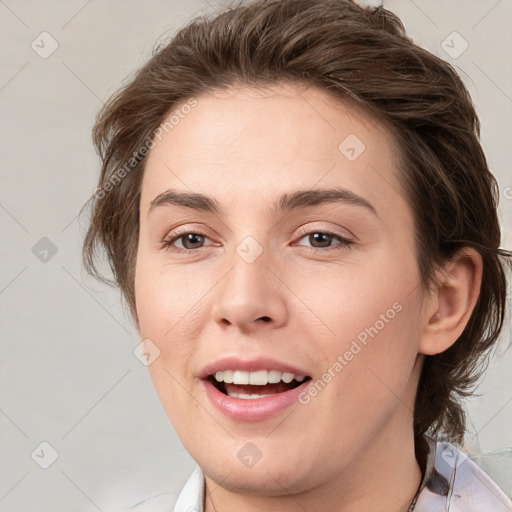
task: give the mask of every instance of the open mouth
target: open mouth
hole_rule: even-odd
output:
[[[215,388],[222,393],[233,398],[246,399],[246,400],[257,399],[286,392],[306,384],[312,377],[301,375],[294,375],[289,373],[272,370],[262,370],[251,372],[232,370],[226,370],[209,375],[208,379]]]

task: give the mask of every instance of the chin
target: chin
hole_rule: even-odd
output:
[[[264,465],[262,463],[260,467],[246,468],[240,468],[239,464],[232,463],[221,468],[216,464],[209,464],[202,466],[203,472],[213,480],[218,485],[231,492],[235,493],[266,496],[282,496],[284,491],[288,492],[299,493],[307,490],[307,486],[306,481],[311,486],[311,479],[301,473],[297,474],[295,465],[286,461],[276,461],[276,464]]]

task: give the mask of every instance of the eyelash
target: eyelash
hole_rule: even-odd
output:
[[[316,253],[321,252],[327,252],[333,250],[342,250],[351,248],[356,242],[331,231],[325,230],[312,230],[308,231],[304,231],[300,233],[301,236],[299,240],[309,235],[316,234],[321,234],[338,239],[340,244],[323,248],[319,248],[302,246],[307,248],[308,250]],[[172,247],[174,242],[190,234],[198,235],[208,239],[207,235],[199,231],[182,231],[184,232],[172,233],[162,241],[162,249],[167,250],[171,250],[178,253],[190,253],[198,251],[206,247],[202,247],[195,249],[184,249],[177,247]]]

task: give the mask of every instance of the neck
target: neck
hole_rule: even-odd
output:
[[[422,472],[415,455],[414,438],[412,428],[398,432],[395,423],[391,421],[393,428],[382,429],[358,455],[356,460],[322,485],[299,493],[289,494],[284,488],[282,496],[249,495],[231,492],[218,485],[206,476],[205,505],[205,512],[252,512],[264,510],[268,512],[304,512],[304,510],[334,510],[338,512],[366,512],[370,510],[378,510],[382,512],[407,512],[419,488],[422,476]]]

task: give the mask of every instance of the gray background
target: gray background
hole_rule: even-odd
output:
[[[0,220],[2,227],[0,291],[2,353],[0,379],[0,511],[112,511],[157,492],[169,492],[171,503],[194,468],[194,461],[186,453],[163,412],[146,370],[132,353],[139,340],[115,292],[87,277],[81,267],[80,250],[85,228],[76,215],[93,190],[100,166],[90,141],[90,131],[100,105],[149,55],[156,40],[178,28],[193,15],[216,10],[214,0],[146,1],[70,1],[0,0],[0,33],[2,61],[0,68],[1,165]],[[385,0],[384,5],[401,17],[415,41],[455,65],[471,92],[482,122],[482,143],[502,189],[500,213],[504,232],[504,247],[512,248],[512,173],[510,166],[512,107],[512,2],[508,0]],[[487,451],[512,445],[512,349],[495,359],[479,390],[481,395],[468,403],[472,430],[479,434],[467,447]],[[457,30],[470,46],[458,57],[448,56],[442,45],[446,39],[456,52],[464,42],[451,33]],[[53,54],[44,59],[30,46],[34,40],[40,53],[51,50],[50,36],[38,36],[45,30],[60,45]],[[38,465],[51,462],[51,449],[38,446],[45,440],[59,453],[56,461],[45,470]],[[510,322],[497,351],[503,354],[511,338]],[[50,246],[47,237],[58,251],[53,255]]]

